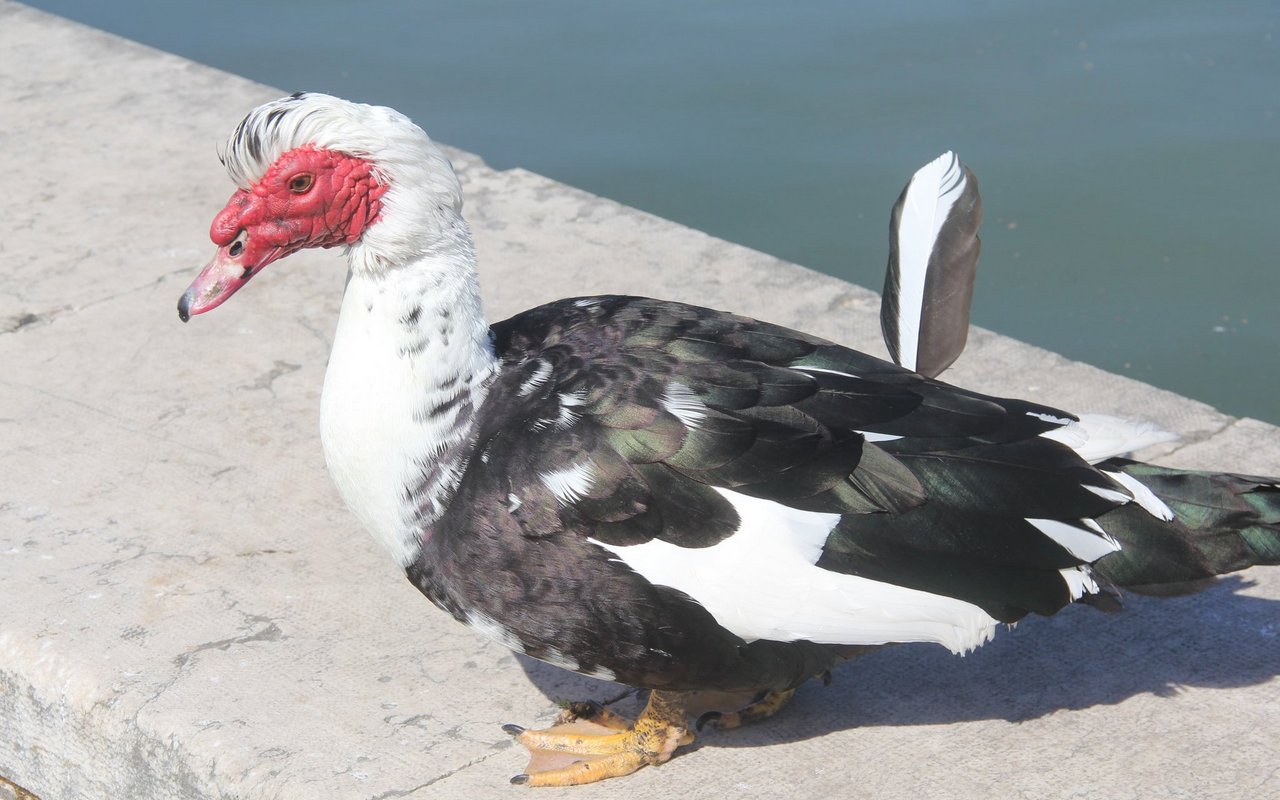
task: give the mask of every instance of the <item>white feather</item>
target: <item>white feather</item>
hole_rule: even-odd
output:
[[[1118,542],[1103,532],[1099,525],[1096,532],[1057,520],[1047,519],[1030,518],[1026,520],[1073,555],[1083,561],[1091,563],[1121,548]]]
[[[583,498],[590,490],[594,477],[594,471],[590,460],[585,460],[579,464],[575,464],[563,469],[539,473],[539,478],[543,483],[553,494],[562,505],[568,505]]]
[[[1115,541],[1101,526],[1095,519],[1084,518],[1079,521],[1088,528],[1107,539],[1115,544],[1117,548],[1120,548],[1119,542]]]
[[[938,234],[955,202],[963,193],[967,179],[955,154],[948,151],[916,172],[907,186],[897,231],[897,244],[899,264],[898,331],[900,364],[909,369],[915,370],[928,265]]]
[[[1076,566],[1078,567],[1065,568],[1059,571],[1068,589],[1071,600],[1075,601],[1086,594],[1095,594],[1100,591],[1099,586],[1087,566]]]
[[[1134,500],[1144,509],[1156,517],[1165,521],[1172,521],[1175,516],[1172,510],[1149,489],[1135,478],[1125,473],[1108,471],[1104,473],[1120,483],[1133,494]]]
[[[867,442],[877,442],[899,440],[904,436],[863,431],[859,430],[855,432],[863,436]]]
[[[1128,494],[1104,487],[1100,487],[1087,484],[1082,484],[1083,488],[1101,497],[1110,501],[1125,504],[1131,502],[1133,498]]]
[[[691,429],[696,429],[705,417],[707,408],[691,389],[678,382],[672,382],[668,386],[666,391],[661,399],[661,404],[666,411],[676,417],[687,427]]]
[[[572,392],[564,392],[559,394],[560,406],[559,414],[555,421],[555,427],[561,430],[569,428],[581,418],[581,414],[575,409],[585,403],[585,392],[580,390]]]
[[[804,372],[830,374],[851,378],[860,379],[859,376],[849,373],[831,369],[815,367],[804,365],[799,365],[791,368]]]
[[[1166,431],[1149,422],[1128,420],[1103,414],[1080,414],[1079,421],[1061,420],[1064,426],[1039,434],[1043,437],[1061,442],[1074,450],[1089,463],[1096,463],[1117,456],[1131,453],[1151,445],[1176,439],[1177,435]],[[1033,414],[1049,421],[1060,421],[1048,415]]]
[[[738,531],[712,547],[684,548],[658,540],[632,546],[616,546],[595,542],[652,583],[672,587],[689,595],[707,609],[718,623],[749,642],[759,639],[866,645],[894,642],[935,642],[961,654],[989,641],[998,622],[973,604],[953,598],[818,568],[816,564],[830,530],[840,521],[837,514],[800,511],[766,500],[717,489],[736,509],[742,522]]]
[[[1061,417],[1046,413],[1031,411],[1027,411],[1026,414],[1033,417],[1062,426],[1067,426],[1075,422],[1071,418]]]
[[[535,372],[518,389],[517,394],[522,397],[528,396],[534,391],[545,383],[552,374],[552,365],[548,362],[539,358],[536,363]]]
[[[558,415],[554,422],[555,429],[562,430],[567,429],[576,423],[582,417],[570,406],[561,405]]]
[[[586,400],[586,394],[584,390],[577,390],[570,392],[564,392],[559,395],[560,403],[563,407],[575,407],[583,405]]]

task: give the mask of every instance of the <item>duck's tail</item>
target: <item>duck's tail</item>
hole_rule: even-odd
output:
[[[1099,517],[1097,521],[1123,547],[1092,565],[1095,576],[1139,593],[1168,595],[1196,591],[1213,577],[1259,564],[1280,565],[1280,479],[1241,475],[1181,470],[1112,458],[1097,466],[1106,472],[1126,476],[1122,481],[1133,490],[1130,480],[1149,490],[1154,497],[1143,497]]]

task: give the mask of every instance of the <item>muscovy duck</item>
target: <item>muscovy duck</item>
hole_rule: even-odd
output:
[[[345,502],[427,598],[462,622],[520,652],[574,670],[653,691],[635,723],[589,705],[574,706],[563,723],[542,732],[507,726],[536,758],[514,782],[560,786],[627,774],[692,741],[690,695],[702,690],[750,693],[758,699],[739,710],[707,717],[722,728],[769,716],[804,682],[852,656],[892,643],[931,642],[964,654],[1028,613],[1052,614],[1073,601],[1114,606],[1118,586],[1167,592],[1193,588],[1214,575],[1280,559],[1280,490],[1275,479],[1168,469],[1114,457],[1150,440],[1151,429],[1103,420],[1109,440],[1099,448],[1096,423],[1044,405],[977,394],[804,333],[706,308],[640,297],[598,296],[555,301],[490,326],[484,318],[460,187],[449,162],[421,129],[397,111],[303,92],[255,108],[234,130],[220,156],[238,188],[211,226],[217,253],[179,301],[181,319],[216,308],[270,262],[307,247],[345,247],[350,271],[321,401],[322,438],[328,466]],[[568,754],[560,764],[541,763],[544,753]]]

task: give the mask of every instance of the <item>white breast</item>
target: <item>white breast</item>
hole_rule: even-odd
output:
[[[321,404],[321,436],[329,472],[348,507],[402,567],[414,560],[419,548],[417,533],[405,524],[403,508],[405,485],[410,476],[412,457],[430,447],[427,430],[417,430],[412,423],[413,410],[427,381],[422,360],[403,358],[399,353],[403,336],[393,317],[380,307],[392,301],[373,281],[353,278],[347,286],[325,380]]]
[[[341,495],[355,515],[403,568],[417,558],[423,528],[443,513],[465,465],[474,410],[484,401],[485,386],[496,365],[472,270],[460,268],[452,256],[423,259],[413,267],[376,276],[354,274],[346,289],[321,403],[321,433],[328,467]]]

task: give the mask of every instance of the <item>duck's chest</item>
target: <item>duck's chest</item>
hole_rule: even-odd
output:
[[[452,329],[416,299],[397,296],[376,285],[352,279],[346,292],[327,370],[321,404],[321,436],[328,469],[345,503],[400,566],[407,566],[417,556],[425,523],[437,517],[455,486],[458,463],[464,461],[470,418],[483,393],[476,390],[476,364],[458,362]]]

